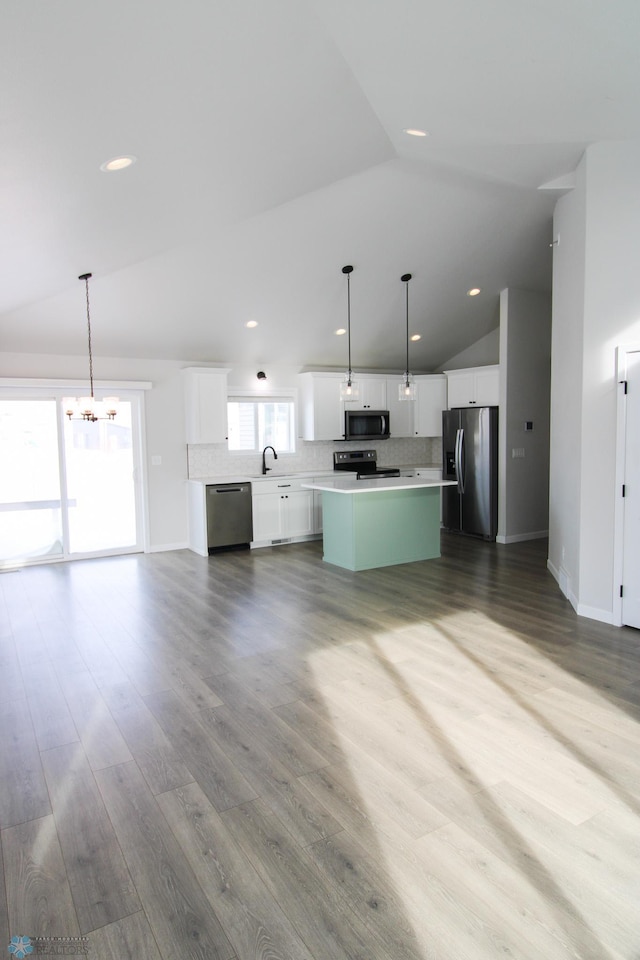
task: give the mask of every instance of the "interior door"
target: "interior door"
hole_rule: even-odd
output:
[[[640,629],[640,352],[629,352],[626,357],[627,367],[626,420],[624,444],[624,482],[625,494],[623,501],[624,516],[623,520],[622,599],[622,623]]]

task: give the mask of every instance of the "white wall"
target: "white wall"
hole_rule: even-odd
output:
[[[551,464],[552,524],[550,535],[550,567],[558,571],[565,550],[564,564],[570,579],[570,597],[582,614],[607,621],[612,620],[614,586],[613,579],[614,537],[616,398],[615,345],[640,340],[640,285],[637,278],[640,243],[640,140],[623,143],[596,144],[588,149],[579,168],[576,188],[558,202],[554,219],[554,235],[560,234],[560,243],[555,252],[554,275],[552,397],[552,460]]]
[[[510,288],[500,293],[500,362],[501,366],[500,447],[499,541],[505,543],[546,536],[548,531],[549,504],[548,493],[549,471],[549,413],[551,330],[551,298],[547,294]],[[524,449],[524,458],[513,458],[513,449]],[[525,431],[525,421],[533,421],[533,431]]]
[[[579,582],[581,468],[582,435],[583,325],[584,309],[586,210],[586,155],[576,170],[576,187],[558,201],[554,213],[554,259],[553,264],[551,380],[549,544],[548,565],[565,594],[577,610]]]
[[[464,369],[470,367],[497,364],[499,360],[500,340],[498,326],[472,345],[443,364],[440,370],[449,370]]]

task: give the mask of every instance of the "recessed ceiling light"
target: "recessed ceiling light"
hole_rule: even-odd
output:
[[[246,327],[250,328],[254,328],[258,326],[258,322],[254,320],[251,320],[246,323]]]
[[[115,172],[127,168],[136,162],[136,158],[133,156],[121,156],[112,159],[100,165],[100,169],[105,172]]]
[[[467,295],[471,297],[479,295],[482,289],[475,287],[473,288],[472,288],[467,291]]]
[[[429,136],[428,132],[424,130],[417,128],[404,128],[402,131],[408,135],[416,137],[425,137]]]
[[[421,335],[419,334],[413,334],[410,338],[411,341],[417,341],[421,340]]]
[[[340,328],[335,331],[335,335],[336,335],[340,336],[345,334],[346,333],[346,329],[342,328]]]

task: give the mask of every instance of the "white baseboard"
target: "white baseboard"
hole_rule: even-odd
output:
[[[581,604],[571,588],[571,583],[567,572],[561,567],[557,569],[549,559],[547,561],[547,568],[557,582],[560,589],[578,615],[587,618],[612,625],[620,625],[615,622],[613,612],[589,606],[585,604]]]
[[[499,535],[496,538],[496,542],[503,544],[508,544],[530,540],[548,538],[548,530],[543,531],[529,532],[527,533],[507,536]]]
[[[609,611],[598,608],[591,607],[583,604],[578,604],[577,609],[578,615],[601,622],[614,625],[614,617],[612,611]]]
[[[558,584],[560,591],[570,603],[574,610],[578,613],[578,599],[572,590],[570,577],[567,571],[563,567],[557,568],[548,557],[547,562],[547,568]]]
[[[146,551],[148,553],[162,552],[180,550],[189,548],[189,543],[185,541],[171,544],[162,544],[150,546]]]

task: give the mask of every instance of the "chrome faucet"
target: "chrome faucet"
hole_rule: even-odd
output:
[[[273,446],[268,445],[263,449],[262,454],[262,474],[265,475],[271,468],[266,467],[265,455],[267,450],[271,449],[273,453],[274,459],[278,459],[277,454]]]

